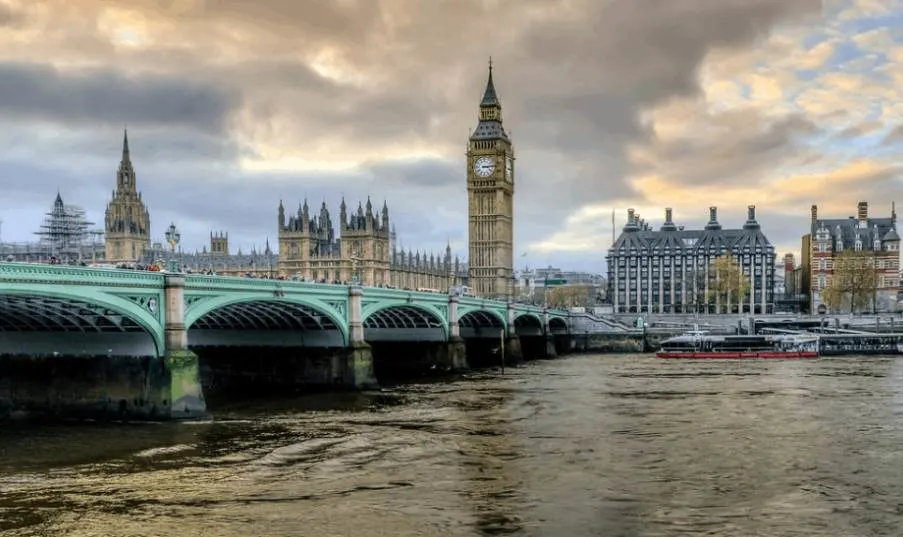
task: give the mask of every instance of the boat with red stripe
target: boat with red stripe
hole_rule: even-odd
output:
[[[661,348],[656,354],[658,358],[673,359],[810,359],[819,357],[819,336],[812,334],[744,335],[716,335],[700,330],[695,325],[692,331],[662,341]]]

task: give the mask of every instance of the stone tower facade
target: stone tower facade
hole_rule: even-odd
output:
[[[469,264],[468,277],[469,285],[477,296],[492,297],[503,297],[512,295],[514,282],[513,251],[513,221],[515,182],[515,157],[512,143],[503,126],[501,105],[494,87],[491,62],[490,61],[488,80],[479,108],[479,122],[469,139],[467,155],[468,227]]]
[[[356,211],[349,211],[343,198],[340,207],[340,220],[338,224],[338,235],[325,201],[316,214],[312,215],[306,199],[294,215],[286,216],[284,207],[280,201],[277,218],[279,242],[279,272],[288,275],[298,275],[305,279],[332,281],[350,281],[356,277],[365,282],[379,284],[389,284],[389,238],[388,209],[385,204],[379,213],[374,212],[372,204],[368,198],[365,209],[360,203]]]
[[[127,130],[124,134],[122,157],[117,173],[117,183],[112,195],[112,199],[107,205],[105,217],[105,256],[109,263],[136,263],[141,257],[144,251],[150,247],[150,221],[147,209],[137,188],[135,173],[130,158]]]
[[[227,232],[219,231],[210,233],[210,253],[215,255],[224,256],[229,256],[229,241]]]
[[[316,213],[311,211],[305,199],[295,214],[287,214],[281,201],[277,213],[279,248],[278,272],[280,276],[327,282],[350,282],[356,279],[364,285],[418,290],[432,290],[446,292],[457,285],[465,283],[460,262],[452,259],[450,247],[446,247],[444,254],[398,250],[393,241],[389,218],[389,210],[386,204],[377,212],[368,198],[365,205],[359,203],[356,210],[350,210],[343,199],[340,204],[338,225],[334,225],[325,201]]]

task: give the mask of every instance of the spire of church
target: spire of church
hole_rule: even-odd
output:
[[[489,63],[489,71],[487,83],[482,100],[480,104],[481,107],[487,107],[500,106],[494,85],[492,73],[492,60],[490,56]]]
[[[117,174],[117,190],[121,192],[128,192],[137,195],[137,187],[135,179],[135,173],[130,158],[130,152],[127,133],[127,128],[124,129],[122,153],[121,160]]]

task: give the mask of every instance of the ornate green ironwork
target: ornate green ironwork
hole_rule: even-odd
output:
[[[166,303],[164,291],[165,274],[153,272],[40,264],[0,263],[0,295],[46,297],[91,303],[127,317],[145,329],[153,338],[159,355],[165,355],[163,332]],[[331,320],[342,333],[344,342],[348,343],[349,321],[349,286],[307,282],[184,274],[185,324],[188,328],[205,314],[231,304],[280,301],[304,306]],[[366,287],[362,289],[362,321],[380,311],[407,306],[429,314],[442,322],[444,332],[448,332],[449,296],[444,294]],[[474,297],[459,297],[458,318],[472,312],[482,312],[492,315],[507,329],[509,306],[513,311],[514,319],[528,314],[542,323],[547,319],[558,319],[567,324],[568,312],[523,304],[513,304]]]

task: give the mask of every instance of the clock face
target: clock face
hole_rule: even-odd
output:
[[[474,172],[481,177],[487,177],[493,173],[495,168],[495,163],[493,159],[489,157],[481,157],[474,162]]]

